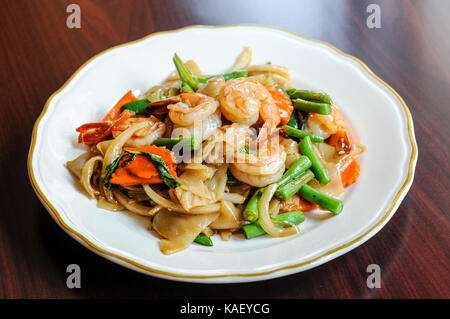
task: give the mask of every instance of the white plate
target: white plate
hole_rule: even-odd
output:
[[[360,245],[379,231],[389,220],[406,194],[412,182],[417,156],[417,150],[410,113],[403,100],[395,91],[375,75],[359,60],[343,53],[329,44],[308,39],[284,30],[261,26],[241,25],[220,27],[195,26],[151,35],[137,41],[116,47],[97,55],[82,66],[48,101],[34,128],[28,163],[29,175],[36,193],[53,218],[69,235],[94,252],[116,263],[149,275],[174,280],[207,283],[223,283],[257,281],[288,275],[315,267],[341,255]],[[343,197],[344,209],[340,215],[322,221],[306,217],[299,235],[281,239],[265,236],[249,240],[234,236],[228,243],[214,237],[215,246],[211,248],[195,245],[182,252],[168,256],[160,252],[157,238],[147,231],[149,219],[124,213],[114,213],[96,208],[96,200],[90,200],[83,194],[64,164],[84,151],[84,147],[78,145],[75,128],[83,123],[97,121],[128,89],[145,90],[161,81],[173,70],[172,57],[175,51],[185,60],[193,59],[208,73],[222,72],[232,65],[244,46],[252,47],[254,54],[253,64],[271,62],[289,67],[295,87],[323,90],[332,96],[368,150],[361,158],[361,175],[359,181],[348,189]]]

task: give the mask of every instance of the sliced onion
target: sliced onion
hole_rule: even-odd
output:
[[[260,225],[264,230],[268,234],[273,237],[283,237],[293,235],[299,232],[298,228],[294,225],[287,227],[281,227],[274,225],[270,217],[269,208],[270,202],[274,194],[278,187],[277,183],[269,185],[263,193],[258,207],[259,209],[259,219]]]
[[[100,194],[99,190],[94,189],[91,183],[91,179],[93,174],[96,169],[97,165],[97,162],[101,161],[104,159],[100,156],[96,156],[91,158],[87,161],[83,167],[82,171],[82,175],[80,181],[81,185],[83,186],[85,190],[88,194],[89,198],[93,199],[96,196]]]
[[[281,205],[279,200],[275,198],[271,200],[269,206],[269,214],[271,218],[275,218],[278,215],[280,208]]]
[[[150,207],[145,206],[132,201],[125,195],[120,191],[114,188],[113,193],[114,195],[120,204],[122,205],[128,210],[133,213],[144,216],[150,216]]]
[[[109,201],[103,197],[99,197],[97,204],[98,208],[104,209],[112,211],[121,211],[125,208],[123,206],[117,203],[113,203]]]
[[[104,161],[102,171],[102,177],[106,176],[106,168],[118,157],[119,157],[123,147],[129,138],[133,136],[135,132],[149,125],[149,122],[145,121],[143,122],[139,122],[131,126],[123,132],[118,136],[109,144],[104,156]]]
[[[169,211],[180,212],[184,212],[185,210],[179,205],[172,201],[167,199],[160,195],[156,192],[147,184],[143,184],[142,187],[143,185],[144,190],[150,199],[156,203],[156,204],[168,209]]]
[[[245,202],[246,198],[247,197],[237,193],[231,193],[225,192],[224,191],[222,200],[230,201],[232,203],[238,204],[242,204]]]
[[[219,216],[210,226],[213,229],[233,229],[238,228],[241,226],[243,218],[242,215],[242,211],[236,207],[230,202],[223,200],[220,205],[220,210],[221,214]]]
[[[236,71],[241,70],[247,67],[251,64],[252,58],[252,51],[250,47],[245,47],[243,51],[239,56],[234,64],[231,68],[230,71]]]
[[[86,162],[92,157],[92,153],[89,151],[82,154],[75,159],[66,163],[66,165],[70,172],[75,175],[78,179],[81,179],[82,175],[82,170]]]
[[[188,212],[184,212],[184,213],[191,214],[208,214],[218,212],[221,208],[221,206],[219,202],[213,204],[202,206],[200,206],[193,208]]]
[[[171,211],[187,214],[208,214],[218,212],[220,209],[220,203],[216,203],[208,205],[195,207],[188,211],[184,209],[178,204],[172,201],[167,199],[160,195],[156,192],[147,184],[142,184],[144,189],[149,198],[155,202],[156,204],[161,206]]]

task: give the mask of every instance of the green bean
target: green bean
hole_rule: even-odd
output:
[[[324,142],[324,138],[320,136],[312,134],[303,130],[298,129],[291,127],[287,124],[288,125],[283,125],[280,127],[285,128],[284,133],[291,137],[301,139],[307,136],[309,136],[312,142],[320,143]]]
[[[290,212],[277,215],[273,220],[275,224],[281,227],[288,226],[294,224],[296,225],[301,223],[304,221],[304,217],[303,212],[299,211]],[[254,238],[266,234],[266,233],[260,225],[259,220],[254,222],[243,226],[243,230],[247,239]]]
[[[312,163],[308,157],[304,155],[303,155],[295,162],[291,166],[284,174],[281,179],[277,182],[280,188],[281,187],[295,180],[302,175],[304,171],[311,167]]]
[[[329,96],[327,94],[323,93],[305,90],[289,89],[287,92],[292,99],[301,99],[309,101],[313,101],[320,102],[328,104],[331,104],[331,100]]]
[[[157,139],[154,143],[154,145],[159,146],[166,146],[166,147],[171,149],[172,148],[179,143],[183,143],[179,145],[183,147],[185,146],[189,147],[192,151],[198,150],[201,147],[202,143],[200,138],[196,137],[189,137],[185,138],[161,138]]]
[[[283,201],[286,201],[299,191],[302,187],[304,185],[310,181],[315,177],[314,173],[310,170],[308,170],[301,175],[298,179],[291,182],[277,189],[277,190],[274,195],[279,199]]]
[[[280,188],[281,187],[297,179],[303,175],[304,171],[311,167],[311,162],[307,156],[301,156],[284,174],[281,179],[277,182]],[[259,202],[262,195],[265,189],[265,187],[256,190],[248,201],[246,206],[243,212],[244,219],[248,221],[256,221],[259,215],[258,208]]]
[[[136,113],[137,114],[141,114],[146,113],[147,109],[147,105],[151,102],[147,99],[142,99],[134,101],[133,101],[126,104],[122,106],[121,110],[122,112],[125,110],[130,110]]]
[[[187,84],[193,91],[197,91],[199,86],[199,82],[197,78],[189,69],[183,62],[175,52],[173,59],[173,61],[180,77],[183,83]]]
[[[210,79],[219,76],[223,76],[225,80],[226,81],[237,78],[246,77],[248,76],[248,72],[245,70],[241,70],[243,71],[236,71],[229,73],[214,75],[201,79],[199,79],[199,82],[201,83],[205,83]]]
[[[343,202],[340,200],[329,196],[316,190],[308,185],[303,185],[299,192],[300,196],[307,200],[320,206],[321,208],[326,209],[336,215],[342,212],[343,206]]]
[[[194,240],[194,242],[198,243],[205,246],[213,246],[213,243],[210,237],[202,233],[200,233]]]
[[[311,169],[315,175],[316,179],[322,184],[328,184],[331,180],[321,162],[317,156],[313,148],[311,140],[309,136],[307,136],[299,143],[301,152],[309,158],[311,162]]]
[[[301,111],[315,113],[326,115],[332,114],[331,113],[332,109],[330,104],[309,101],[298,98],[293,100],[292,99],[294,108]]]
[[[181,93],[193,93],[194,91],[191,86],[190,87],[187,83],[183,82],[182,81],[181,89]]]
[[[246,206],[243,212],[243,216],[245,220],[254,222],[254,221],[258,220],[259,213],[258,212],[258,207],[260,199],[265,188],[258,188],[253,194],[248,201]]]

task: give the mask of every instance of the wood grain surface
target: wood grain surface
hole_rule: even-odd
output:
[[[250,298],[450,298],[449,261],[449,217],[450,71],[450,1],[334,0],[296,1],[234,0],[221,1],[191,0],[144,1],[135,0],[2,0],[0,14],[0,111],[0,298],[15,298]],[[343,51],[361,59],[404,98],[413,116],[419,155],[414,184],[390,222],[375,236],[360,247],[328,263],[308,271],[282,278],[255,283],[222,285],[205,285],[174,282],[148,277],[116,265],[87,250],[63,232],[50,217],[35,195],[27,175],[27,157],[33,125],[48,98],[90,57],[112,46],[134,40],[157,31],[168,30],[194,24],[217,25],[242,23],[263,24],[281,27],[308,37],[329,42]],[[69,290],[66,285],[66,266],[73,263],[80,265],[82,272],[82,288]],[[77,3],[81,9],[81,29],[66,28],[66,8],[71,3]],[[366,25],[367,7],[372,2],[381,7],[381,29],[369,29]],[[381,288],[369,289],[366,284],[368,264],[378,264],[381,268]]]

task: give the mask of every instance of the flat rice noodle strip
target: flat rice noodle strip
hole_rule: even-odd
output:
[[[232,231],[228,230],[219,230],[219,234],[222,240],[225,241],[229,241],[231,237],[232,233]]]
[[[180,188],[186,192],[190,192],[195,195],[209,200],[213,200],[213,195],[211,192],[201,179],[198,178],[196,172],[186,171],[177,179],[181,184]]]
[[[165,210],[161,210],[154,218],[152,224],[152,228],[165,239],[160,240],[160,249],[165,254],[172,254],[186,249],[202,231],[208,227],[219,215],[219,213],[200,215],[187,215],[179,214]]]
[[[73,174],[80,180],[82,176],[82,172],[83,168],[88,160],[92,157],[92,153],[89,151],[82,154],[73,160],[66,163],[66,165],[70,172]]]
[[[284,66],[280,66],[271,64],[262,64],[260,65],[253,65],[248,67],[247,70],[249,74],[250,75],[256,73],[262,72],[267,73],[278,74],[288,80],[290,80],[290,73],[288,68]]]
[[[167,199],[156,192],[147,184],[143,184],[144,191],[145,191],[149,198],[157,204],[171,211],[178,212],[185,212],[185,210],[178,204],[172,201]]]
[[[150,207],[145,206],[134,202],[120,191],[114,188],[113,193],[114,195],[120,204],[122,205],[128,210],[133,213],[143,216],[150,216]]]
[[[327,185],[321,185],[317,180],[313,179],[309,184],[310,186],[327,195],[335,197],[340,195],[344,192],[344,188],[342,184],[341,175],[339,169],[339,163],[342,157],[337,154],[334,147],[325,143],[319,143],[316,148],[316,153],[321,161],[329,176],[331,180]]]
[[[230,72],[242,70],[250,66],[252,59],[252,51],[250,47],[245,47],[243,51],[238,57],[234,64],[230,69]]]
[[[83,167],[82,171],[82,175],[80,181],[81,185],[83,186],[89,197],[89,198],[93,199],[94,198],[100,194],[99,190],[94,189],[92,185],[91,180],[93,174],[97,166],[97,162],[102,162],[103,158],[100,156],[96,156],[91,158],[87,161]]]
[[[287,89],[293,88],[293,84],[292,83],[289,79],[282,76],[278,74],[273,73],[271,76],[284,90],[289,90]]]
[[[214,203],[215,201],[214,199],[210,199],[198,196],[194,194],[189,191],[185,191],[179,187],[175,189],[175,193],[181,205],[187,212],[191,212],[195,207],[202,206],[206,206]]]
[[[109,201],[105,198],[104,197],[100,197],[97,202],[97,207],[103,209],[105,209],[111,211],[120,211],[124,210],[124,206],[123,206],[118,203],[113,203]]]
[[[221,202],[220,216],[209,226],[213,229],[233,229],[238,228],[241,226],[243,219],[241,210],[235,207],[231,202],[225,200]]]
[[[188,163],[184,168],[185,173],[187,171],[195,173],[195,176],[203,181],[212,178],[217,169],[214,167],[198,163]]]
[[[105,140],[98,143],[97,142],[96,149],[104,156],[109,146],[114,140],[112,139],[108,140]]]
[[[229,201],[232,203],[238,204],[242,204],[245,202],[246,198],[246,196],[244,196],[238,193],[231,193],[225,192],[223,195],[222,199],[225,200]]]
[[[156,192],[147,184],[142,184],[143,187],[146,193],[152,201],[170,211],[186,214],[209,214],[220,210],[220,204],[216,203],[208,205],[205,205],[194,208],[189,211],[185,210],[183,207],[176,203],[163,197]],[[175,189],[176,190],[179,188]]]
[[[210,191],[214,193],[214,197],[215,201],[218,201],[222,199],[224,194],[225,189],[227,180],[227,173],[228,165],[223,165],[218,168],[218,169],[214,175],[210,180],[206,182],[206,184]]]

